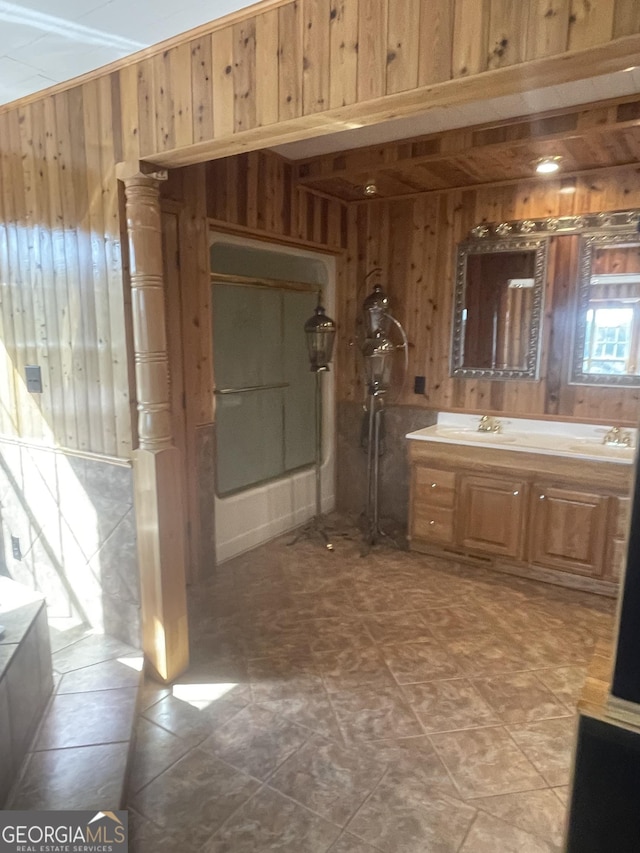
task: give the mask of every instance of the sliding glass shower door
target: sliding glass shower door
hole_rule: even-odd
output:
[[[297,290],[257,282],[247,277],[244,281],[231,282],[213,275],[213,328],[216,389],[217,451],[216,480],[217,494],[221,497],[276,478],[315,463],[315,412],[314,375],[310,372],[303,326],[317,304],[317,294],[311,286]]]

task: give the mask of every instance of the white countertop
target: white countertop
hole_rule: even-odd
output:
[[[637,443],[637,429],[621,428],[631,435],[632,446],[603,444],[604,435],[610,430],[610,426],[585,424],[570,422],[534,420],[515,418],[495,418],[503,426],[500,432],[478,432],[480,416],[445,413],[439,413],[437,424],[407,434],[406,438],[412,440],[451,443],[475,447],[479,446],[523,452],[533,452],[560,456],[581,458],[627,464],[634,463]]]

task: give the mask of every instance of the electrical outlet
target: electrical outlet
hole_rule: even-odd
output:
[[[27,387],[27,391],[31,393],[42,393],[43,389],[42,384],[41,368],[37,365],[26,365],[25,371]]]
[[[421,395],[425,394],[426,386],[426,376],[414,376],[414,394],[418,394]]]
[[[20,542],[19,538],[15,536],[11,536],[11,541],[12,551],[13,557],[17,560],[22,561],[22,555],[20,546]]]

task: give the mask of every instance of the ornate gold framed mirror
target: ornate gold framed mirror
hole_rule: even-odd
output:
[[[452,352],[452,376],[466,378],[478,377],[494,379],[535,379],[538,374],[541,322],[547,251],[547,238],[516,238],[495,241],[468,241],[458,246]]]

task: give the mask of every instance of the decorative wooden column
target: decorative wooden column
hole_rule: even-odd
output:
[[[185,547],[181,485],[181,467],[184,463],[179,450],[174,446],[171,423],[168,356],[166,335],[159,181],[167,178],[165,171],[142,174],[139,164],[132,165],[123,163],[118,166],[118,177],[124,182],[130,267],[139,445],[133,454],[134,492],[140,574],[144,653],[156,676],[166,683],[172,681],[188,667],[188,629],[186,596]]]

